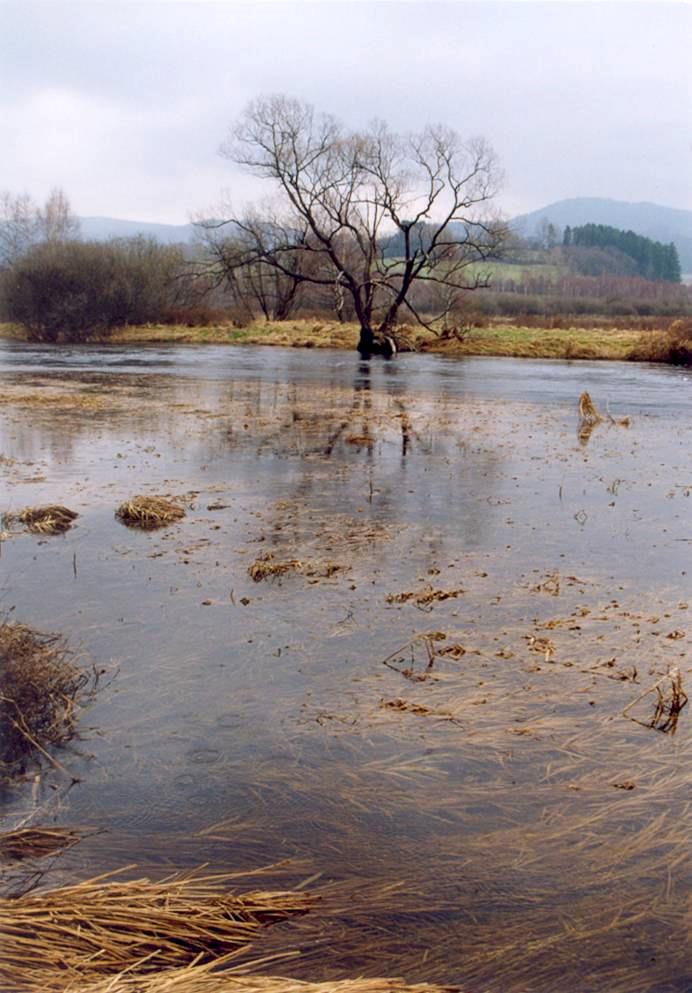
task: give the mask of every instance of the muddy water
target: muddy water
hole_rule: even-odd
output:
[[[349,354],[248,348],[46,349],[10,346],[1,351],[0,468],[3,512],[54,501],[80,512],[74,529],[56,538],[13,533],[0,543],[0,596],[3,610],[40,629],[59,631],[109,674],[82,722],[83,739],[60,758],[81,781],[67,791],[56,772],[3,793],[2,808],[7,826],[37,809],[56,822],[104,828],[54,865],[53,874],[75,878],[134,863],[151,874],[199,864],[242,870],[289,859],[275,874],[282,886],[304,882],[323,895],[319,912],[270,933],[260,951],[302,950],[279,971],[307,978],[388,975],[459,983],[473,993],[683,992],[692,988],[689,939],[690,719],[686,707],[674,734],[649,728],[654,693],[623,716],[623,709],[676,665],[689,689],[692,403],[691,378],[678,370],[629,365],[475,359],[457,362],[419,356],[365,365]],[[113,517],[118,503],[138,492],[182,498],[188,513],[182,523],[149,534],[126,528]],[[607,421],[579,441],[575,405],[583,389],[615,418],[630,416],[629,428]],[[254,583],[247,569],[260,560],[287,565],[285,573]]]

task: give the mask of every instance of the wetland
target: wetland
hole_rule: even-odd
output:
[[[42,868],[38,886],[75,883],[114,870],[158,879],[203,865],[215,873],[266,871],[267,886],[314,893],[317,909],[271,928],[252,952],[281,957],[265,971],[324,983],[351,977],[402,976],[409,982],[456,984],[469,993],[684,993],[692,986],[689,932],[691,785],[689,706],[667,723],[655,710],[673,672],[689,692],[692,519],[692,380],[685,370],[645,364],[416,355],[366,363],[347,352],[205,345],[52,347],[0,344],[0,510],[7,518],[0,543],[0,615],[57,634],[104,676],[80,719],[80,737],[59,751],[60,770],[44,764],[0,786],[2,830],[35,824],[84,834]],[[163,528],[128,528],[115,512],[136,496],[159,497],[184,511]],[[58,535],[30,531],[15,524],[25,507],[65,507],[77,515]],[[584,390],[610,417],[580,432],[578,402]]]

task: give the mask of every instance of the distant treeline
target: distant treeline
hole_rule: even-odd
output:
[[[611,253],[620,253],[634,262],[635,270],[632,274],[640,276],[648,280],[677,283],[681,282],[681,269],[677,249],[674,243],[664,244],[637,234],[630,230],[625,231],[605,225],[589,223],[582,226],[565,228],[563,236],[563,247],[568,248],[580,248],[597,249]]]
[[[344,323],[358,320],[354,308],[339,279],[309,281],[317,257],[297,243],[284,250],[280,269],[269,265],[254,252],[255,242],[236,225],[223,232],[203,230],[197,246],[168,246],[143,237],[100,242],[80,240],[78,223],[63,192],[55,189],[42,207],[25,196],[0,195],[0,319],[20,323],[32,339],[44,341],[84,341],[122,325],[150,323],[186,324],[191,327],[224,321],[243,326],[256,319],[281,320],[295,317],[336,318]],[[670,319],[692,316],[692,288],[680,283],[676,248],[607,226],[591,224],[561,232],[549,224],[537,239],[514,238],[505,248],[499,263],[491,256],[468,270],[468,282],[476,291],[461,294],[449,312],[450,326],[465,327],[478,316],[554,321],[557,317],[593,315]],[[404,238],[432,253],[448,249],[436,241],[432,226],[419,222],[378,244],[392,273],[396,273]],[[426,319],[440,311],[440,287],[435,279],[421,279],[409,290],[409,305]],[[465,241],[474,237],[473,227],[460,224],[448,233],[449,242],[463,252]],[[257,229],[264,242],[272,242],[272,228]]]

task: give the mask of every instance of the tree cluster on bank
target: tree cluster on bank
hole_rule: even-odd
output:
[[[46,342],[83,341],[119,326],[160,321],[183,300],[189,303],[190,287],[185,278],[185,263],[181,248],[162,245],[150,238],[138,237],[101,242],[79,240],[79,220],[73,215],[68,199],[61,190],[53,190],[44,206],[37,206],[27,195],[0,194],[0,305],[3,317],[24,327],[31,339]]]
[[[0,191],[0,272],[7,270],[26,254],[35,245],[45,243],[56,243],[79,238],[80,228],[79,221],[72,212],[68,198],[61,189],[56,188],[51,191],[44,204],[38,204],[27,194],[13,194],[8,191]]]
[[[569,251],[567,256],[579,261],[579,249],[596,249],[605,256],[609,256],[626,269],[625,274],[638,275],[648,280],[681,283],[681,269],[677,249],[674,243],[665,244],[634,233],[605,225],[589,223],[581,226],[564,228],[563,245]],[[606,271],[614,271],[608,268],[608,262],[601,257],[594,262]],[[583,274],[596,275],[592,272]]]
[[[179,249],[140,237],[106,242],[65,241],[56,243],[46,242],[34,246],[3,275],[4,309],[9,320],[23,325],[33,340],[48,342],[86,340],[127,324],[141,324],[160,321],[174,301],[178,292],[176,280],[180,274],[183,260]]]

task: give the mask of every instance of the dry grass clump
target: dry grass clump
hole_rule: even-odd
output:
[[[128,526],[146,529],[153,529],[169,525],[185,517],[185,509],[179,505],[159,496],[146,496],[138,495],[120,505],[116,512],[116,517]]]
[[[91,674],[78,667],[59,637],[39,633],[22,624],[2,622],[0,626],[0,774],[10,774],[37,752],[56,764],[45,749],[66,744],[75,734],[78,702],[92,679]]]
[[[389,978],[362,978],[331,981],[311,982],[280,976],[250,974],[246,975],[212,972],[210,966],[191,966],[183,969],[169,970],[144,977],[127,975],[101,981],[96,984],[80,988],[79,993],[459,993],[459,987],[424,983],[408,985],[403,979]]]
[[[248,569],[248,573],[254,582],[259,582],[265,579],[280,576],[293,571],[299,571],[302,567],[301,561],[297,559],[291,559],[280,561],[275,560],[273,554],[270,552],[261,556],[252,563]]]
[[[28,507],[17,514],[6,514],[4,520],[10,525],[15,522],[23,524],[30,532],[45,535],[52,535],[64,532],[71,528],[73,522],[79,515],[74,511],[60,505],[48,505],[36,507]]]
[[[52,828],[28,827],[0,833],[0,861],[20,861],[24,859],[44,857],[73,846],[78,843],[82,835],[77,830],[58,827]]]
[[[145,879],[122,882],[103,876],[75,885],[25,894],[15,899],[0,899],[0,989],[19,991],[83,989],[83,983],[107,977],[111,980],[123,973],[138,974],[206,962],[225,963],[248,950],[262,928],[309,910],[313,898],[302,892],[250,892],[236,895],[226,889],[233,874],[203,875],[197,870],[155,882]]]

